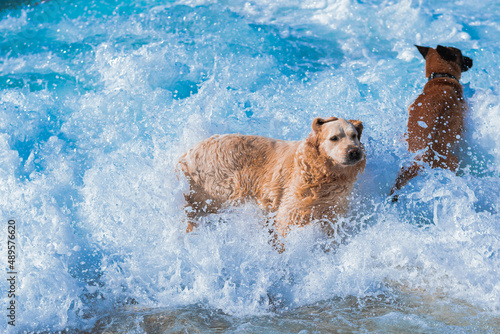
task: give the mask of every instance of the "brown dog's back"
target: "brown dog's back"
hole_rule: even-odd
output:
[[[418,161],[425,162],[433,168],[445,168],[455,171],[458,166],[458,158],[452,153],[454,145],[461,139],[465,115],[468,108],[467,104],[463,97],[463,89],[459,81],[462,73],[472,66],[472,59],[463,56],[460,50],[454,48],[439,46],[435,49],[417,46],[421,54],[426,60],[426,75],[429,79],[423,91],[409,108],[409,114],[407,138],[409,152],[418,153],[416,160],[411,166],[402,168],[391,191],[391,195],[402,187],[411,179],[417,175],[422,166]],[[392,199],[397,201],[397,196]]]
[[[425,150],[422,156],[422,160],[427,163],[433,168],[447,168],[454,171],[458,165],[458,160],[451,152],[452,147],[460,138],[462,132],[465,113],[467,109],[467,105],[463,98],[462,88],[458,81],[445,78],[438,78],[431,81],[424,87],[424,91],[409,108],[408,133],[408,148],[410,152],[417,153],[418,151]]]

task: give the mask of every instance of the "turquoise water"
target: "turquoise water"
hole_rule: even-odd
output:
[[[461,1],[255,1],[52,0],[36,4],[27,0],[2,2],[0,9],[0,210],[4,232],[10,219],[16,220],[17,249],[16,328],[7,324],[7,269],[0,280],[2,313],[0,327],[9,333],[32,332],[84,331],[122,333],[163,333],[168,331],[246,333],[399,332],[491,333],[500,329],[500,66],[500,3],[484,0],[471,5]],[[314,226],[293,230],[287,239],[287,251],[280,255],[269,245],[262,212],[252,205],[233,208],[207,218],[211,223],[186,236],[183,208],[187,183],[175,173],[176,159],[194,143],[217,133],[255,134],[295,141],[307,137],[312,119],[317,116],[336,116],[363,120],[367,165],[356,186],[342,244],[334,249]],[[425,85],[424,62],[413,44],[456,46],[474,60],[474,66],[461,79],[470,108],[466,131],[458,153],[462,163],[458,174],[443,170],[427,170],[402,190],[398,204],[389,203],[387,195],[401,165],[411,161],[403,140],[409,106]],[[7,268],[7,233],[0,233],[0,262]]]

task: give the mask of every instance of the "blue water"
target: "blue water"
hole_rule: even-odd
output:
[[[17,266],[16,327],[7,325],[7,269],[0,279],[0,328],[12,333],[27,331],[103,331],[122,333],[161,333],[176,330],[237,333],[360,332],[495,332],[500,326],[500,3],[496,0],[462,1],[338,1],[94,0],[52,0],[36,4],[28,0],[4,2],[0,7],[0,213],[3,223],[0,244],[0,262],[7,268],[7,220],[15,219],[18,245]],[[267,230],[261,227],[265,215],[252,205],[230,209],[207,218],[211,223],[186,236],[183,207],[187,182],[175,172],[177,158],[193,144],[216,133],[255,134],[295,141],[307,137],[312,119],[317,116],[336,116],[364,121],[363,141],[367,154],[367,168],[357,182],[341,245],[332,250],[330,242],[314,226],[293,230],[287,239],[287,251],[280,255],[269,245]],[[427,170],[402,190],[398,204],[389,203],[387,195],[400,167],[411,160],[403,139],[406,130],[407,108],[425,85],[424,62],[413,44],[456,46],[474,60],[474,66],[461,79],[471,111],[467,116],[466,131],[458,153],[462,163],[457,174],[444,170]]]

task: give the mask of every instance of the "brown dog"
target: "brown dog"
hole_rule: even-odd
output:
[[[290,225],[304,225],[314,220],[328,220],[332,222],[337,214],[343,214],[347,211],[348,197],[359,172],[364,170],[366,160],[360,140],[363,126],[360,121],[349,121],[332,117],[327,119],[317,118],[312,122],[312,131],[307,139],[296,142],[285,141],[256,136],[247,136],[238,134],[216,135],[199,143],[182,156],[179,162],[182,170],[189,181],[191,190],[185,197],[187,201],[188,233],[196,226],[194,219],[206,214],[216,212],[225,205],[236,204],[249,199],[255,199],[260,207],[268,212],[275,213],[275,229],[285,237]],[[329,223],[322,223],[331,236],[334,232]]]
[[[402,168],[391,191],[390,195],[404,186],[411,179],[417,175],[422,166],[421,162],[425,162],[433,168],[445,168],[455,171],[458,166],[458,158],[451,153],[452,146],[458,142],[462,134],[465,113],[468,108],[467,104],[463,97],[463,90],[459,81],[461,74],[472,67],[472,59],[463,55],[459,49],[437,45],[436,49],[420,46],[416,46],[426,61],[425,74],[429,79],[425,86],[423,91],[409,108],[409,114],[407,138],[409,151],[414,153],[421,152],[411,166]],[[397,196],[393,196],[393,201],[397,201]]]

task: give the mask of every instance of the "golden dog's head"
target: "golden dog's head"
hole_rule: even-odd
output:
[[[439,45],[435,49],[428,47],[419,46],[415,45],[426,61],[426,77],[430,77],[432,73],[445,73],[453,75],[459,80],[461,76],[461,73],[466,71],[472,67],[473,63],[472,59],[463,55],[460,49],[452,47],[447,47]]]
[[[345,166],[354,165],[364,160],[365,156],[360,140],[363,129],[362,121],[352,120],[347,121],[343,119],[334,117],[329,118],[315,118],[312,124],[312,131],[307,141],[318,150],[320,154],[327,156],[338,163]]]

